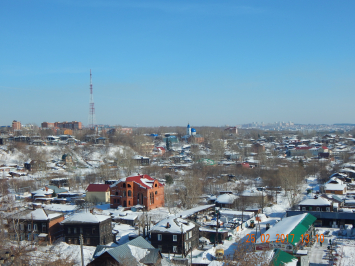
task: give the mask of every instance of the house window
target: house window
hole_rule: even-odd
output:
[[[68,234],[71,234],[71,229],[72,228],[68,227]]]
[[[123,188],[126,188],[126,184],[124,182],[123,184]]]
[[[131,197],[132,195],[132,193],[130,189],[128,192],[128,197]]]
[[[312,207],[310,205],[309,210],[310,211],[312,211]]]
[[[74,234],[77,234],[77,228],[74,228]]]
[[[118,191],[117,192],[116,190],[115,195],[118,195]]]
[[[158,245],[158,249],[159,249],[161,253],[162,251],[162,245]]]
[[[83,234],[83,229],[84,228],[80,227],[80,234]]]
[[[68,244],[71,244],[72,243],[72,239],[70,238],[68,238]]]
[[[189,234],[189,238],[192,238],[192,231],[190,231]]]
[[[177,250],[177,246],[173,246],[173,252],[175,253],[179,252]]]
[[[90,238],[86,238],[86,245],[90,245]]]
[[[150,204],[154,204],[154,194],[152,191],[150,194]]]
[[[35,231],[37,231],[38,230],[37,225],[38,224],[34,224],[33,229]]]
[[[94,228],[96,227],[92,228],[92,234],[96,234],[96,228]]]
[[[326,207],[326,211],[329,212],[330,212],[330,207]]]
[[[157,195],[157,191],[155,191],[155,195]]]
[[[162,235],[160,234],[158,234],[158,241],[162,241]]]
[[[76,238],[74,238],[74,244],[78,244],[78,239]]]
[[[42,223],[42,232],[45,233],[46,231],[47,224],[46,223]]]
[[[316,211],[320,211],[320,207],[318,207],[317,206]]]
[[[116,203],[116,199],[115,198],[113,202]]]
[[[123,197],[126,197],[126,191],[123,191]]]
[[[28,224],[28,231],[31,231],[32,229],[31,224]]]
[[[24,229],[24,224],[20,224],[20,230],[23,231]]]
[[[302,207],[302,211],[306,211],[306,207]]]
[[[177,241],[177,235],[173,235],[173,241]]]
[[[127,187],[131,187],[131,185],[129,184],[127,184]]]

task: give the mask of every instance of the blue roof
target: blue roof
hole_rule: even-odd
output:
[[[187,128],[190,128],[190,125],[188,123]]]
[[[192,127],[191,132],[196,132],[196,130],[197,129],[193,128]]]

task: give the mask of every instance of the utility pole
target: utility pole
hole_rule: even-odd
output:
[[[82,266],[84,266],[84,261],[83,246],[83,237],[81,233],[79,239],[80,240],[81,254],[81,258]]]
[[[218,238],[218,232],[219,220],[218,219],[219,215],[219,211],[216,212],[217,216],[216,221],[217,222],[216,225],[216,235],[215,240],[214,247],[216,247],[216,245]]]
[[[184,236],[183,238],[184,235],[183,230],[183,226],[181,222],[181,244],[182,248],[181,253],[182,253],[182,257],[184,257]]]
[[[263,214],[264,202],[264,198],[263,193],[264,189],[262,186],[262,212]]]

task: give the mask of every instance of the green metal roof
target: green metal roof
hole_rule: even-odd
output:
[[[297,260],[297,258],[279,249],[275,249],[275,253],[272,260],[272,265],[275,266],[283,266],[288,263],[292,262],[293,260]]]
[[[295,246],[301,239],[301,235],[306,233],[311,225],[318,219],[312,215],[308,213],[302,220],[289,234],[290,235],[294,234],[292,235],[294,235],[292,243],[291,241],[288,242]],[[289,235],[289,240],[290,238],[290,236]]]

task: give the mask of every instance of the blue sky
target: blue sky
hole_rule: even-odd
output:
[[[0,125],[8,125],[15,119],[25,123],[34,123],[78,120],[88,125],[89,103],[89,72],[92,68],[96,122],[100,124],[139,126],[184,126],[189,122],[194,126],[211,126],[232,125],[254,122],[292,121],[296,123],[354,123],[355,75],[355,1],[235,1],[131,0],[127,1],[91,0],[1,0],[0,5],[0,72],[1,112]]]

